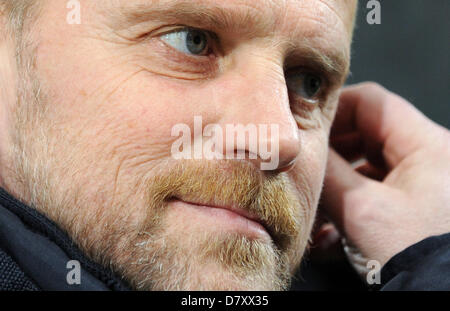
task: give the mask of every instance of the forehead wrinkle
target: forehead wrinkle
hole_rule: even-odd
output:
[[[346,18],[341,14],[343,11],[345,12],[346,10],[343,10],[343,4],[342,2],[333,0],[334,3],[337,3],[337,5],[341,4],[340,7],[341,10],[339,10],[328,3],[328,1],[324,0],[320,0],[321,3],[337,16],[340,22],[347,28],[347,27],[349,23],[347,21],[346,23]],[[348,1],[349,2],[352,0],[345,0]]]

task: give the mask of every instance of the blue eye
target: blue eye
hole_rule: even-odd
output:
[[[307,100],[315,100],[318,94],[321,92],[322,82],[321,78],[313,74],[307,73],[295,73],[287,75],[286,80],[287,85],[290,91]]]
[[[199,56],[205,55],[208,51],[210,46],[209,37],[208,33],[204,31],[188,28],[183,29],[179,30],[173,32],[162,35],[161,39],[168,44],[182,53]]]

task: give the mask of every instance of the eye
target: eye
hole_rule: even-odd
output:
[[[161,38],[164,42],[181,52],[186,54],[198,56],[203,56],[207,54],[210,48],[210,37],[208,32],[200,30],[189,28],[186,28],[162,35]]]
[[[307,100],[316,100],[316,98],[320,92],[322,87],[322,79],[316,75],[309,73],[301,73],[297,72],[293,73],[287,75],[286,80],[287,85],[290,91]]]

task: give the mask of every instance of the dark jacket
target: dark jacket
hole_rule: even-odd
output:
[[[79,290],[103,291],[112,290],[118,291],[129,290],[128,285],[110,271],[88,259],[76,246],[67,235],[51,221],[33,209],[21,203],[0,188],[0,290]],[[450,290],[450,234],[428,238],[408,248],[391,259],[383,268],[381,274],[381,290]],[[80,284],[70,285],[67,280],[67,276],[70,270],[66,263],[74,260],[79,261],[81,268],[81,274]]]
[[[21,203],[0,188],[0,290],[19,290],[82,291],[87,290],[92,291],[127,290],[128,286],[110,271],[88,259],[76,246],[66,234],[51,221],[33,209]],[[80,263],[80,284],[68,285],[67,276],[70,271],[67,267],[68,262],[76,260]]]

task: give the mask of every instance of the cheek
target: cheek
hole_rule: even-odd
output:
[[[96,64],[96,81],[86,78],[80,78],[75,81],[65,81],[64,73],[52,68],[51,72],[43,71],[45,89],[45,93],[49,95],[48,100],[49,112],[47,116],[55,130],[61,132],[65,138],[76,136],[77,145],[89,150],[89,152],[102,151],[120,154],[124,157],[130,157],[146,154],[149,159],[153,157],[157,159],[170,157],[171,146],[178,137],[171,137],[172,128],[179,123],[186,124],[193,130],[194,115],[212,115],[214,110],[206,101],[210,97],[204,89],[149,74],[132,67],[115,65],[108,68],[98,68],[99,64]],[[76,76],[89,77],[93,66],[87,66],[85,72],[76,71]]]
[[[315,210],[317,206],[322,187],[326,167],[328,151],[328,141],[327,134],[324,129],[316,129],[318,130],[300,131],[301,150],[296,164],[293,169],[289,172],[290,176],[295,184],[299,193],[303,194],[308,201],[308,207]]]
[[[209,98],[205,91],[196,87],[154,76],[141,72],[110,94],[105,102],[93,104],[100,107],[97,111],[103,111],[103,117],[93,110],[93,122],[103,122],[105,131],[101,136],[109,137],[110,141],[116,144],[133,145],[135,150],[141,153],[145,153],[149,156],[153,156],[157,159],[167,158],[171,157],[171,147],[180,136],[172,136],[172,130],[176,125],[183,124],[188,126],[193,136],[194,132],[194,116],[199,115],[204,116],[213,115],[214,108],[210,107],[205,99]]]

